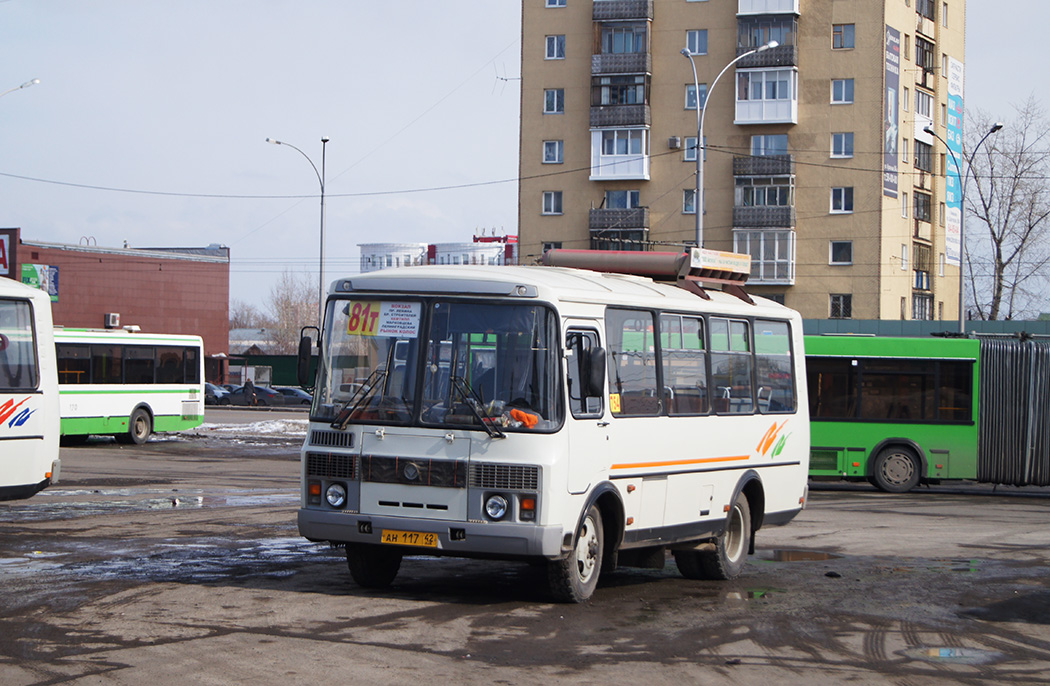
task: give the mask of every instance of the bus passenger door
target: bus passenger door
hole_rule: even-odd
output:
[[[570,493],[583,493],[596,481],[607,468],[609,450],[608,439],[608,422],[605,418],[604,386],[605,374],[605,358],[598,331],[590,326],[574,325],[570,323],[567,329],[565,343],[568,393],[570,416],[568,420],[568,467],[567,488]]]

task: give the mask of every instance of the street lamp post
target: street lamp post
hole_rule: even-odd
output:
[[[320,172],[309,156],[297,147],[289,143],[267,137],[265,141],[277,145],[285,145],[300,153],[311,165],[320,184],[320,227],[319,272],[318,293],[319,301],[318,305],[319,311],[318,328],[322,328],[325,303],[325,290],[324,266],[325,256],[325,176],[326,144],[331,140],[327,137],[322,137],[322,163]]]
[[[24,89],[29,87],[40,83],[39,79],[35,78],[20,85],[9,89],[0,93],[0,97],[17,90]]]
[[[945,147],[952,159],[961,182],[960,199],[961,210],[960,217],[960,256],[959,267],[960,271],[959,280],[959,326],[960,334],[966,334],[966,323],[965,268],[967,254],[965,236],[966,194],[968,179],[972,171],[972,162],[978,150],[988,137],[1002,129],[1004,125],[1000,122],[995,122],[986,134],[982,137],[968,157],[963,153],[967,166],[966,172],[964,176],[957,157],[945,140],[938,135],[929,124],[922,130],[940,141]]]
[[[703,137],[704,121],[711,93],[724,73],[739,61],[750,55],[776,47],[780,44],[775,40],[741,54],[727,64],[716,77],[706,92],[703,106],[701,109],[697,72],[693,54],[686,48],[681,49],[681,54],[689,59],[693,72],[697,111],[696,185],[695,183],[694,208],[696,213],[695,226],[695,239],[698,248],[703,248],[703,212],[704,206],[702,198],[703,182],[703,165],[706,148]]]

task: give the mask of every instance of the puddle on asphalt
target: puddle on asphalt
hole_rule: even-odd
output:
[[[974,665],[980,665],[992,663],[1004,659],[1004,654],[995,651],[956,647],[918,647],[902,651],[902,654],[910,658],[929,662]]]
[[[844,556],[823,551],[790,549],[776,549],[765,551],[758,551],[755,556],[759,559],[768,561],[783,562],[818,561],[824,561],[842,558]]]
[[[209,507],[239,507],[293,505],[298,503],[300,497],[298,491],[229,490],[206,494],[200,490],[144,489],[54,489],[40,493],[32,500],[9,504],[0,509],[0,522],[25,522],[69,519],[95,515],[153,510],[198,509]]]
[[[991,622],[1021,622],[1035,624],[1050,624],[1050,591],[1041,591],[1033,593],[1019,594],[1011,598],[990,604],[984,607],[965,610],[960,614]]]

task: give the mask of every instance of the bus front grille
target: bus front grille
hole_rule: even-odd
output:
[[[353,433],[344,431],[313,430],[310,436],[310,444],[321,447],[334,447],[353,448]]]
[[[539,486],[539,468],[535,466],[509,465],[476,463],[471,465],[470,472],[470,487],[476,488],[536,491]]]
[[[312,453],[307,453],[307,475],[317,477],[333,479],[353,479],[357,478],[356,460],[355,456],[329,453]]]

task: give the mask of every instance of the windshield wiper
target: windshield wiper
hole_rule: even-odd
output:
[[[492,438],[506,438],[506,434],[494,423],[486,420],[486,418],[479,409],[483,404],[482,400],[479,395],[467,381],[462,377],[454,375],[450,376],[451,383],[464,395],[464,402],[470,409],[488,435]]]
[[[353,394],[343,407],[331,425],[332,429],[345,430],[350,420],[361,406],[372,397],[386,376],[386,371],[382,369],[376,369],[365,381],[361,387]]]

